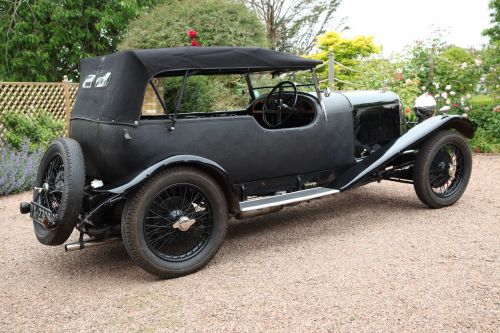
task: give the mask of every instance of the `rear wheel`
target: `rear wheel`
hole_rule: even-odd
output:
[[[163,278],[172,278],[188,274],[196,271],[205,265],[215,254],[219,248],[226,234],[228,209],[224,194],[216,182],[209,176],[193,168],[177,167],[165,171],[154,176],[137,191],[126,203],[122,219],[122,237],[126,248],[133,261],[147,271]]]
[[[40,191],[34,190],[33,200],[50,210],[54,219],[54,227],[43,226],[37,222],[33,222],[36,236],[41,243],[47,245],[61,245],[69,238],[78,220],[78,216],[80,212],[83,196],[85,176],[83,154],[80,146],[77,141],[67,138],[58,138],[49,146],[42,159],[38,170],[35,182],[35,187],[44,189]]]
[[[472,158],[470,150],[466,140],[463,136],[456,132],[448,131],[440,131],[425,142],[420,149],[415,162],[414,173],[414,187],[417,195],[423,203],[432,208],[440,208],[454,204],[463,194],[468,184],[470,178],[472,166]]]

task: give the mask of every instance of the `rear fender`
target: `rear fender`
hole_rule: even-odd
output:
[[[406,151],[418,148],[420,144],[437,131],[444,130],[455,129],[468,138],[472,138],[475,131],[475,125],[468,119],[461,116],[450,116],[436,116],[428,119],[412,128],[402,136],[381,148],[377,151],[356,164],[345,172],[331,184],[329,187],[343,191],[356,186],[362,184],[371,178],[376,177],[377,172],[388,164],[397,157]]]
[[[228,174],[220,165],[213,161],[199,156],[189,155],[175,155],[153,164],[130,179],[117,184],[113,184],[99,189],[95,192],[102,192],[125,195],[142,184],[153,175],[163,170],[176,166],[191,166],[205,172],[211,176],[217,181],[224,193],[228,202],[229,208],[231,212],[237,211],[238,203],[239,202],[232,188],[232,182]]]

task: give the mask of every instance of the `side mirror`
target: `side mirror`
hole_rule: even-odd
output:
[[[323,93],[325,97],[329,97],[331,95],[331,91],[329,87],[325,88],[327,89],[324,89]]]

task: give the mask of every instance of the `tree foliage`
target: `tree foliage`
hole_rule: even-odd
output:
[[[359,65],[362,59],[374,54],[380,53],[381,50],[379,46],[375,44],[372,36],[359,36],[352,38],[344,38],[337,32],[331,31],[319,36],[316,45],[318,52],[309,57],[327,62],[330,51],[334,53],[335,61],[349,68],[356,69]],[[351,71],[339,65],[335,65],[335,77],[340,80],[350,82],[356,80],[359,76],[359,72]],[[327,78],[327,66],[324,66],[318,71],[320,78]],[[340,88],[344,88],[344,84],[340,82],[335,84]]]
[[[142,14],[130,24],[129,30],[118,49],[172,47],[190,45],[190,40],[187,34],[188,29],[195,29],[198,35],[197,40],[204,46],[266,46],[265,30],[263,26],[255,15],[243,5],[229,0],[172,0],[156,6],[151,10]]]
[[[500,43],[500,0],[490,0],[489,5],[490,10],[491,10],[490,14],[491,22],[492,26],[487,29],[486,28],[483,32],[484,35],[489,37],[492,43]]]
[[[498,83],[498,74],[500,70],[500,0],[490,0],[489,7],[490,7],[491,27],[483,31],[483,35],[488,36],[490,40],[489,45],[482,51],[483,65],[487,73],[484,78],[489,91],[491,93],[498,99],[500,95],[500,87]]]
[[[114,52],[117,44],[131,19],[137,16],[140,10],[156,2],[156,0],[109,0],[105,1],[95,0],[0,0],[0,79],[12,81],[60,81],[65,74],[74,79],[78,79],[78,63],[80,58],[94,56]]]
[[[332,24],[334,20],[334,13],[340,4],[341,0],[242,0],[240,1],[253,10],[265,25],[267,32],[267,37],[270,44],[271,48],[281,51],[285,51],[298,54],[308,54],[313,48],[315,39],[318,35],[324,33],[326,29],[332,29]],[[340,20],[335,28],[340,28],[347,29],[344,25],[344,20]]]

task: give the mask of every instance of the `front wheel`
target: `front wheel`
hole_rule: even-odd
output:
[[[470,150],[466,140],[463,136],[456,132],[447,130],[439,132],[427,140],[420,149],[415,162],[414,171],[414,187],[417,195],[423,203],[432,208],[440,208],[454,204],[463,194],[468,184],[470,178],[472,166],[472,158]]]
[[[206,264],[215,254],[219,248],[225,236],[227,228],[228,209],[224,194],[216,182],[209,176],[193,168],[177,167],[162,172],[154,176],[137,191],[126,203],[122,218],[122,237],[127,251],[134,262],[147,271],[163,278],[172,278],[195,272]]]

